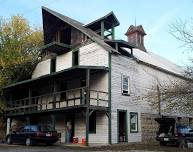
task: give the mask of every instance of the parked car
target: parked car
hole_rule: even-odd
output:
[[[13,131],[9,134],[8,134],[6,138],[7,144],[17,143],[21,143],[26,145],[29,146],[34,144],[43,143],[48,144],[46,145],[51,145],[57,142],[58,140],[58,136],[57,132],[52,129],[51,129],[48,127],[42,127],[38,125],[25,125],[27,126],[20,127],[18,130],[14,131]]]
[[[174,118],[163,117],[161,118],[156,118],[155,121],[157,121],[159,124],[159,129],[157,133],[156,140],[160,142],[160,145],[172,144],[177,145],[180,147],[184,148],[190,146],[188,145],[193,145],[193,129],[188,125],[176,124],[176,122]]]

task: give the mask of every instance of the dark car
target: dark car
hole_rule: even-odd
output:
[[[13,131],[9,134],[7,135],[6,140],[8,144],[17,143],[21,143],[27,145],[27,146],[40,143],[44,143],[48,145],[51,145],[57,142],[58,140],[58,136],[57,132],[52,129],[51,129],[48,127],[42,127],[38,125],[27,125],[25,126],[24,126],[15,131]]]
[[[178,145],[180,147],[188,147],[188,145],[192,145],[193,143],[193,129],[188,125],[176,124],[176,122],[174,118],[162,117],[164,118],[158,118],[154,119],[159,123],[159,129],[157,133],[156,140],[160,142],[160,145],[164,145],[169,144]]]

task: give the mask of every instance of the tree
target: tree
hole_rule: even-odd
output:
[[[193,67],[190,63],[190,65],[186,66],[184,70],[184,77],[188,78],[188,79],[180,81],[174,81],[168,80],[170,81],[166,83],[162,82],[159,82],[153,86],[151,90],[145,95],[144,94],[144,98],[148,98],[148,100],[153,109],[157,109],[158,111],[161,109],[161,114],[163,113],[162,112],[167,113],[179,113],[184,114],[193,115]],[[176,38],[182,44],[183,50],[185,49],[192,52],[193,50],[193,20],[191,20],[187,22],[180,20],[179,20],[174,23],[170,25],[170,34]],[[192,64],[193,62],[193,58],[189,60],[191,61]],[[156,88],[158,87],[159,89]]]
[[[9,84],[26,79],[30,78],[32,72],[34,67],[37,63],[39,54],[39,49],[43,44],[43,34],[41,28],[33,27],[30,26],[27,20],[23,17],[19,15],[15,16],[13,16],[9,19],[5,19],[1,18],[0,21],[0,91],[2,94],[2,88]]]
[[[167,83],[159,82],[158,85],[156,85],[152,86],[152,89],[145,95],[144,96],[149,102],[152,107],[152,109],[157,110],[159,114],[167,114],[176,113],[181,114],[192,115],[193,113],[193,85],[192,80],[188,81],[189,80],[180,81],[176,81],[172,80],[174,81],[168,81]]]
[[[182,46],[188,49],[189,50],[193,51],[193,19],[187,22],[180,20],[176,21],[175,23],[171,24],[170,29],[170,34],[175,37],[175,38],[181,42],[182,42]]]
[[[31,74],[34,64],[36,64],[39,54],[39,49],[41,45],[42,47],[43,41],[43,35],[41,29],[32,27],[30,27],[28,21],[22,17],[22,16],[17,15],[19,16],[14,16],[9,20],[5,20],[1,19],[0,30],[0,81],[0,88],[10,83],[11,83],[25,79],[29,78]]]

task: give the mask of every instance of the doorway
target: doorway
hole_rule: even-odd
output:
[[[73,142],[74,132],[74,115],[73,114],[69,114],[68,116],[67,114],[66,121],[66,143],[72,143]]]
[[[118,125],[117,123],[118,131],[118,143],[123,142],[128,142],[128,132],[127,117],[127,111],[125,110],[118,110],[117,113],[117,119],[118,119],[117,121]]]

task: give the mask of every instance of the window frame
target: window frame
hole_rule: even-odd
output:
[[[122,95],[126,95],[130,96],[131,92],[130,87],[130,77],[126,75],[122,74],[121,79],[121,91]],[[124,82],[123,82],[125,77],[126,79],[127,77],[128,82],[127,86],[127,90],[124,89]],[[128,92],[123,92],[126,91]]]
[[[138,124],[139,126],[138,117],[138,112],[130,112],[130,133],[138,133],[139,131],[139,127]],[[134,114],[137,118],[136,119],[136,130],[132,130],[131,128],[132,124],[131,120],[131,116],[133,116]]]

